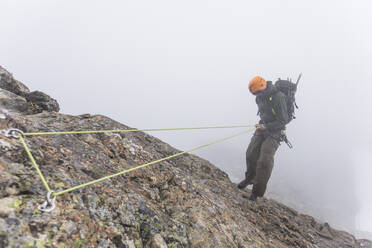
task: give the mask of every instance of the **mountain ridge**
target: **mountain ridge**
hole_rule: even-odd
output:
[[[227,174],[206,160],[191,154],[187,154],[90,186],[58,196],[56,209],[49,213],[40,213],[36,207],[45,200],[46,191],[30,162],[20,140],[0,136],[0,247],[148,247],[152,248],[175,247],[355,247],[372,247],[372,243],[367,240],[358,240],[353,235],[332,228],[329,224],[317,222],[313,217],[302,214],[276,201],[263,198],[256,203],[248,202],[249,190],[238,190]],[[37,163],[52,189],[60,190],[93,180],[110,174],[174,154],[181,151],[144,132],[120,134],[108,133],[26,137],[26,141]],[[85,114],[76,116],[61,114],[58,102],[43,92],[30,90],[0,66],[0,129],[17,128],[26,132],[80,130],[132,129],[127,126],[105,116]]]

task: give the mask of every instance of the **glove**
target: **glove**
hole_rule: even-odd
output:
[[[266,130],[266,126],[263,124],[256,124],[255,126],[257,130],[263,130],[261,131]]]

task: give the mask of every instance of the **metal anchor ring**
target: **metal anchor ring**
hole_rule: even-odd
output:
[[[9,128],[11,129],[0,130],[1,134],[6,137],[10,138],[14,138],[19,139],[21,135],[22,136],[24,135],[23,131],[20,130],[15,128]]]
[[[45,202],[38,206],[38,209],[43,212],[50,212],[54,210],[56,206],[55,204],[56,198],[56,196],[55,195],[52,199],[51,196],[53,192],[54,191],[49,191],[47,194],[47,198]]]

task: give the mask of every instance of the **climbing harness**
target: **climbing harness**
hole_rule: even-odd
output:
[[[0,130],[0,134],[6,137],[18,139],[20,140],[32,164],[39,176],[43,184],[47,191],[46,201],[37,207],[39,210],[45,212],[52,212],[56,205],[56,196],[76,190],[87,186],[107,180],[114,177],[129,173],[129,172],[143,168],[173,158],[192,152],[211,145],[216,144],[253,131],[255,129],[254,125],[243,126],[221,126],[203,127],[181,128],[144,129],[136,129],[114,130],[103,130],[77,131],[53,132],[25,133],[18,129],[13,128],[5,130]],[[221,139],[216,140],[206,144],[195,147],[185,151],[181,152],[150,162],[125,170],[73,187],[57,192],[52,191],[37,164],[25,140],[24,136],[47,135],[70,134],[84,134],[105,133],[109,132],[114,133],[137,132],[142,131],[157,131],[180,130],[220,129],[223,128],[245,128],[250,126],[250,129]]]

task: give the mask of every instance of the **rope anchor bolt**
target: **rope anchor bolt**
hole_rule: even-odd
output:
[[[47,194],[46,201],[40,205],[38,207],[39,210],[43,212],[50,212],[54,210],[55,208],[55,206],[56,196],[53,196],[53,198],[51,198],[53,191],[49,191]]]
[[[0,130],[0,133],[4,136],[10,138],[14,138],[19,139],[21,135],[22,136],[24,135],[23,131],[20,130],[15,128],[12,128],[8,129]]]

